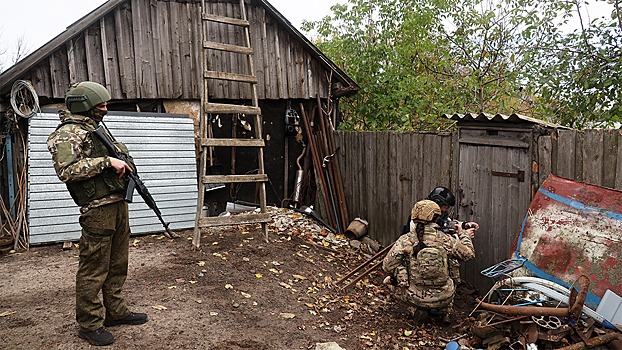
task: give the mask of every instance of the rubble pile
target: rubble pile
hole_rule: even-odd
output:
[[[596,311],[584,305],[589,288],[589,279],[582,275],[577,282],[580,286],[579,292],[576,288],[569,289],[550,281],[533,277],[511,277],[497,282],[478,304],[472,315],[476,315],[463,324],[463,331],[470,333],[471,337],[462,339],[457,343],[464,349],[474,348],[499,349],[586,349],[602,346],[606,349],[622,349],[622,339],[618,325],[612,324]]]

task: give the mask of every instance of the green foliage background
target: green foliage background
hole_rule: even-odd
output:
[[[620,89],[622,66],[622,28],[615,9],[609,20],[597,20],[573,31],[563,29],[571,21],[579,21],[572,15],[585,5],[579,0],[568,1],[536,0],[462,0],[458,6],[453,0],[349,0],[331,7],[333,14],[315,22],[305,22],[302,28],[316,38],[316,45],[349,74],[363,88],[357,95],[342,101],[343,119],[342,128],[356,130],[437,130],[449,127],[450,123],[439,116],[444,113],[518,113],[578,128],[610,125],[621,120]]]

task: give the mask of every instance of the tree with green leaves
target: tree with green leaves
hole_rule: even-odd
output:
[[[546,73],[554,72],[543,67],[554,64],[546,50],[569,38],[559,28],[571,18],[574,2],[523,0],[466,0],[456,7],[453,2],[442,0],[350,0],[345,4],[333,6],[333,15],[316,22],[304,22],[303,30],[317,32],[317,45],[363,87],[358,95],[343,102],[344,109],[343,127],[348,129],[381,130],[428,130],[445,128],[449,122],[440,118],[440,114],[458,112],[521,113],[557,121],[557,116],[542,106],[552,107],[551,101],[561,98],[554,93],[559,91],[553,83],[546,89],[535,89],[534,86],[544,87],[541,81],[547,79]],[[593,37],[602,37],[604,33],[600,32]],[[613,33],[610,40],[615,42]]]

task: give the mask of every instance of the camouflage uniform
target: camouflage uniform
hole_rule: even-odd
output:
[[[430,222],[424,225],[423,240],[425,247],[415,254],[414,249],[419,242],[415,228],[398,239],[383,261],[383,269],[388,273],[396,277],[398,282],[395,292],[396,297],[412,306],[413,310],[420,309],[428,310],[437,309],[444,313],[451,312],[455,290],[454,282],[449,273],[449,259],[454,259],[458,261],[465,261],[474,258],[475,254],[472,242],[466,231],[461,232],[458,239],[443,233],[438,225]]]
[[[60,180],[66,184],[73,199],[80,207],[81,215],[79,221],[83,231],[80,240],[79,266],[76,277],[76,319],[82,330],[92,331],[102,327],[104,322],[104,308],[107,315],[115,319],[122,318],[131,314],[121,293],[127,275],[130,229],[129,225],[128,204],[124,201],[125,179],[119,178],[111,164],[107,151],[101,142],[90,133],[99,125],[91,118],[64,110],[59,112],[61,124],[48,138],[47,145],[53,159],[56,172]],[[117,143],[120,149],[128,151],[123,144]],[[99,291],[102,291],[103,305],[98,296]]]

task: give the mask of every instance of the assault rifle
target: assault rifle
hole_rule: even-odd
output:
[[[168,238],[175,238],[180,237],[169,229],[169,224],[164,221],[161,213],[155,201],[133,167],[132,172],[126,172],[129,181],[126,190],[125,201],[132,203],[134,190],[136,189],[143,199],[146,204],[152,209],[164,227],[165,229],[164,235]],[[114,143],[115,141],[108,131],[107,133],[102,123],[98,128],[93,131],[93,132],[103,144],[111,155],[116,158],[124,161],[129,165],[133,164],[133,162],[129,161],[128,155],[120,151]]]

